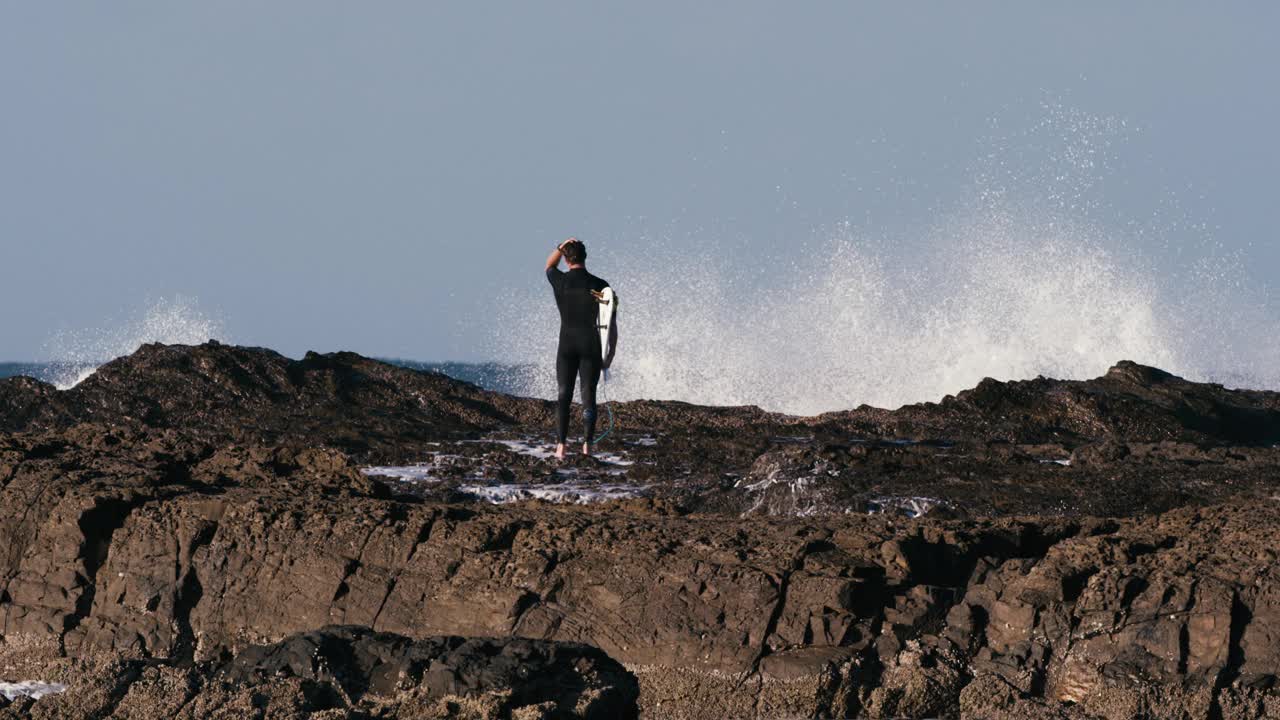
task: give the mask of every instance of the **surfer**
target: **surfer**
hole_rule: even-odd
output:
[[[587,253],[584,243],[571,237],[559,245],[549,256],[546,263],[546,275],[553,289],[561,320],[556,366],[558,389],[557,441],[556,458],[564,458],[575,378],[580,378],[580,391],[585,429],[582,448],[583,455],[591,455],[591,445],[595,438],[597,385],[602,371],[610,366],[616,347],[617,336],[616,323],[610,323],[607,352],[602,352],[600,334],[597,327],[602,293],[610,284],[588,272],[585,267]],[[563,272],[558,267],[562,258],[569,269]]]

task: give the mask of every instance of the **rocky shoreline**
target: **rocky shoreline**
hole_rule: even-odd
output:
[[[553,406],[343,353],[289,359],[270,351],[210,344],[195,347],[150,345],[109,364],[68,392],[21,376],[0,383],[0,680],[63,683],[66,692],[0,701],[0,717],[723,718],[727,717],[1224,718],[1280,717],[1280,578],[1280,394],[1189,382],[1152,368],[1122,362],[1094,381],[987,382],[943,401],[888,411],[866,407],[809,418],[671,402],[619,402],[617,432],[598,458],[557,463],[545,453]]]

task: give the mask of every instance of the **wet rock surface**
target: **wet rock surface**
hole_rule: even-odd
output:
[[[985,382],[942,403],[794,418],[747,408],[702,408],[681,403],[619,403],[616,434],[597,457],[557,462],[547,453],[551,406],[342,353],[289,360],[269,350],[209,346],[147,346],[66,392],[20,377],[0,384],[0,681],[69,679],[66,695],[0,701],[0,716],[89,717],[240,717],[596,717],[772,717],[1245,718],[1280,714],[1280,580],[1280,395],[1192,383],[1126,362],[1092,381]]]

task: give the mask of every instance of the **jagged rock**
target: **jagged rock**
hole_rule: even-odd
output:
[[[31,709],[35,704],[35,700],[29,697],[19,697],[12,701],[0,695],[0,719],[7,719],[11,718],[15,720],[32,717]]]
[[[503,695],[507,711],[520,707],[550,705],[547,717],[624,718],[635,716],[638,687],[634,678],[623,667],[594,647],[572,644],[558,644],[520,639],[497,640],[451,637],[411,640],[405,637],[351,626],[337,626],[293,636],[273,645],[247,648],[223,668],[222,676],[242,685],[252,685],[271,677],[286,677],[321,683],[352,704],[373,696],[384,701],[409,690],[433,698]]]
[[[1113,439],[1108,438],[1095,443],[1080,446],[1073,451],[1070,459],[1071,465],[1086,467],[1105,467],[1120,461],[1129,456],[1130,452],[1128,446]]]
[[[1192,383],[1126,362],[1095,381],[985,382],[939,404],[790,418],[750,408],[701,408],[680,403],[629,403],[620,408],[618,457],[560,466],[530,450],[525,440],[550,422],[549,406],[342,353],[293,361],[265,350],[209,345],[193,348],[149,346],[64,393],[27,379],[0,381],[0,428],[0,456],[0,653],[28,642],[50,642],[65,664],[105,658],[95,672],[60,670],[86,687],[34,703],[22,699],[0,710],[47,717],[336,717],[555,716],[569,701],[528,691],[521,663],[608,680],[598,687],[621,688],[633,672],[641,708],[654,717],[898,716],[1264,718],[1280,704],[1280,581],[1277,577],[1280,395]],[[456,489],[478,477],[533,486],[560,470],[645,485],[645,497],[573,508],[533,502],[493,507]],[[424,452],[448,459],[448,473],[417,485],[360,471],[368,461],[411,463]],[[895,500],[934,500],[941,512],[865,514],[873,502],[891,508]],[[778,493],[798,479],[820,477],[821,496]],[[770,513],[739,517],[763,499]]]
[[[179,428],[191,435],[222,443],[274,444],[286,442],[324,443],[351,453],[373,456],[390,444],[403,449],[466,431],[490,429],[514,422],[517,416],[545,412],[546,403],[492,393],[436,373],[412,371],[347,353],[309,354],[295,361],[267,349],[231,347],[212,341],[200,347],[145,345],[132,355],[112,361],[70,390],[55,393],[51,386],[20,377],[0,382],[0,429],[15,430],[67,427],[82,422],[131,423],[156,428]]]
[[[865,715],[870,718],[935,717],[947,714],[955,708],[958,696],[967,679],[961,659],[953,651],[922,647],[918,640],[911,640],[903,651],[894,658],[880,675],[878,686],[871,690],[862,706]]]
[[[68,689],[39,699],[19,698],[11,703],[0,696],[0,717],[63,718],[109,717],[124,720],[231,718],[379,718],[387,720],[423,720],[465,717],[489,720],[526,717],[550,720],[636,718],[638,689],[636,679],[616,662],[592,647],[517,639],[410,638],[353,627],[327,627],[266,646],[252,646],[225,663],[183,663],[131,660],[89,653],[81,659],[48,659],[44,664],[25,662],[27,672],[58,676]]]
[[[1122,362],[1104,377],[1086,381],[986,382],[951,399],[888,411],[865,408],[811,418],[793,418],[749,408],[703,408],[682,403],[640,402],[618,404],[616,436],[635,462],[625,474],[647,496],[685,511],[739,514],[745,511],[803,514],[923,507],[949,517],[1025,514],[1136,515],[1265,491],[1266,479],[1280,464],[1280,395],[1188,382],[1150,368]],[[330,447],[355,462],[408,463],[440,456],[438,484],[397,485],[371,480],[361,492],[415,493],[429,500],[462,501],[484,496],[458,490],[476,478],[526,487],[555,480],[558,465],[477,442],[492,433],[545,438],[553,422],[550,403],[487,392],[437,374],[416,372],[342,352],[291,360],[270,351],[211,343],[197,347],[149,345],[104,367],[72,390],[60,392],[26,377],[0,381],[0,428],[68,430],[83,422],[172,432],[232,452]],[[585,481],[616,483],[607,464],[569,468]],[[629,435],[650,438],[645,447],[627,440]]]
[[[845,484],[838,481],[841,468],[808,446],[796,447],[786,447],[760,455],[751,466],[746,477],[736,484],[745,491],[750,503],[743,514],[798,516],[845,511],[853,502],[843,497]]]

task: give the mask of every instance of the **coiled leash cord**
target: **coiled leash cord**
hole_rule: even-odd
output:
[[[614,428],[614,414],[610,403],[604,390],[607,380],[599,385],[598,390],[604,401],[604,405],[608,415],[609,421],[607,430],[596,438],[595,443],[598,444],[611,434]]]

